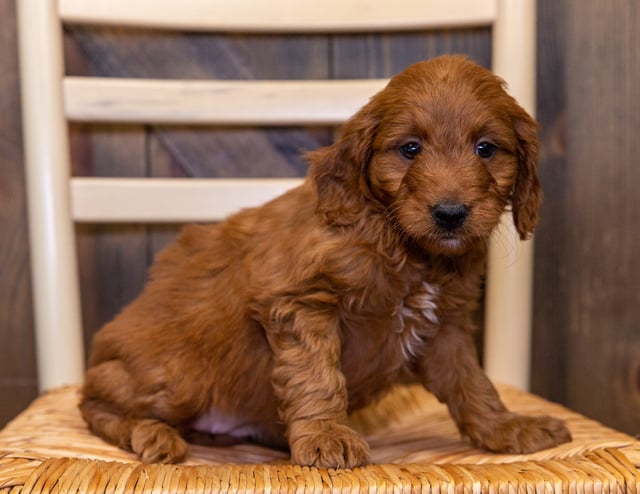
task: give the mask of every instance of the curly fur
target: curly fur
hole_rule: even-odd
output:
[[[442,57],[408,67],[346,123],[336,144],[309,153],[309,174],[303,185],[258,208],[245,210],[216,225],[186,227],[177,240],[158,256],[143,293],[95,336],[80,408],[93,432],[150,462],[178,462],[188,453],[184,437],[191,429],[289,448],[294,463],[327,467],[352,467],[368,462],[368,445],[347,423],[347,414],[374,401],[401,380],[417,380],[446,404],[461,433],[476,445],[496,452],[523,453],[549,447],[571,439],[563,422],[549,417],[523,417],[508,411],[478,364],[472,340],[488,239],[505,209],[510,208],[520,237],[529,237],[536,223],[541,194],[535,169],[538,149],[536,122],[505,92],[501,79],[462,57]],[[436,219],[441,204],[453,205],[466,213],[455,218]],[[479,157],[477,144],[489,142],[496,151]],[[417,153],[408,156],[404,147],[409,143],[420,145]]]

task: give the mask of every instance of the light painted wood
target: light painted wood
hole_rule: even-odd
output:
[[[437,1],[415,0],[336,0],[314,1],[286,0],[59,0],[59,10],[64,21],[72,23],[95,23],[129,25],[148,27],[199,30],[256,32],[294,32],[371,31],[382,30],[389,31],[490,24],[495,16],[495,0],[455,0]]]
[[[62,46],[61,27],[56,17],[54,2],[39,0],[21,0],[17,2],[23,130],[29,221],[30,251],[35,318],[37,366],[40,390],[44,390],[65,384],[82,382],[84,361],[74,234],[68,192],[69,167],[68,136],[62,101]]]
[[[485,368],[489,376],[494,380],[514,385],[525,390],[529,388],[531,360],[532,299],[533,279],[533,241],[520,241],[510,216],[505,215],[501,227],[490,243],[488,266],[485,313]],[[530,114],[535,115],[535,44],[536,0],[498,0],[498,16],[493,31],[493,70],[507,81],[511,93]]]
[[[370,97],[386,85],[387,80],[267,81],[200,81],[67,77],[64,83],[66,114],[70,120],[86,121],[219,124],[230,125],[301,125],[312,124],[335,125],[343,122],[367,102]]]
[[[301,184],[303,179],[166,179],[160,178],[144,179],[82,178],[73,178],[71,184],[73,211],[74,219],[79,222],[205,222],[218,221],[243,208],[258,206]]]

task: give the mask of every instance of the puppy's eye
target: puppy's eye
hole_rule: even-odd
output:
[[[476,155],[482,159],[486,159],[490,158],[494,155],[497,150],[496,146],[490,142],[482,141],[477,144],[475,150]]]
[[[421,149],[421,145],[416,142],[409,142],[409,143],[402,145],[399,150],[402,155],[407,159],[412,160],[420,153]]]

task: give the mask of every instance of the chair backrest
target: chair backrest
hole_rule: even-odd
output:
[[[535,0],[326,0],[319,2],[285,0],[19,0],[18,13],[24,137],[39,380],[41,390],[82,380],[84,361],[73,222],[203,221],[220,219],[238,208],[259,204],[300,182],[294,179],[118,179],[71,177],[67,121],[102,122],[176,123],[242,125],[340,124],[368,100],[386,82],[382,80],[273,81],[166,81],[69,77],[64,74],[62,31],[63,24],[112,24],[180,30],[205,30],[215,32],[327,33],[334,32],[380,32],[492,25],[493,70],[508,81],[511,93],[532,113],[534,108],[535,50]],[[531,247],[519,244],[510,220],[505,222],[499,240],[491,246],[487,292],[485,358],[487,371],[494,378],[526,388],[528,382],[531,305]]]

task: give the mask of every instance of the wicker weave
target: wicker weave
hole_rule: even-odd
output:
[[[501,387],[501,395],[510,408],[525,413],[554,415],[566,419],[574,437],[574,442],[531,455],[493,455],[473,448],[459,437],[445,408],[420,387],[400,387],[375,408],[364,410],[352,418],[354,426],[366,436],[372,448],[372,465],[352,470],[317,469],[290,465],[284,453],[253,445],[214,447],[192,446],[188,460],[182,465],[142,465],[131,455],[103,442],[88,432],[77,410],[77,388],[69,387],[55,390],[42,396],[0,433],[0,493],[80,492],[84,493],[149,492],[257,492],[335,492],[516,493],[560,492],[565,493],[640,493],[640,442],[629,436],[607,428],[566,409],[514,389]]]

